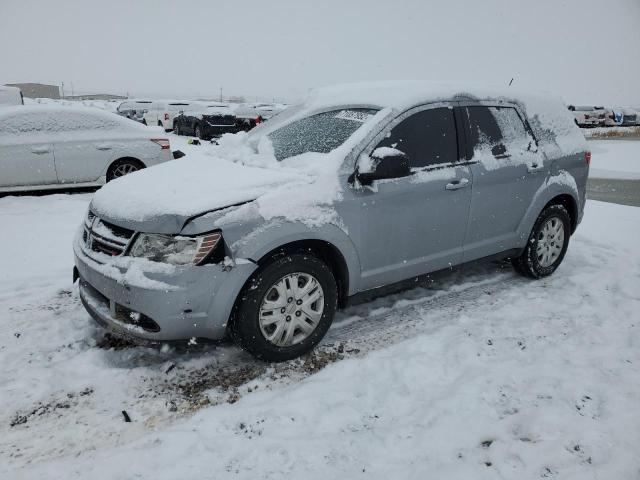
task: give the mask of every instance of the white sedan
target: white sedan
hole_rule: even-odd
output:
[[[97,186],[131,172],[173,159],[168,141],[161,129],[147,127],[112,113],[92,108],[42,105],[0,107],[0,192],[10,192],[26,190]]]

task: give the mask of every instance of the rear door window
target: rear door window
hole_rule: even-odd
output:
[[[29,134],[39,132],[46,132],[51,130],[52,125],[54,118],[47,114],[30,113],[27,113],[14,115],[3,118],[0,122],[0,134],[5,135],[14,135]]]
[[[112,119],[100,115],[96,115],[86,112],[70,112],[59,112],[57,116],[55,128],[59,131],[105,130],[111,130],[119,128],[121,124],[118,117]]]
[[[416,113],[403,120],[392,129],[387,137],[382,140],[376,147],[390,147],[403,152],[408,156],[411,168],[419,168],[455,162],[458,158],[458,152],[456,128],[453,109],[443,107],[424,110]]]
[[[474,152],[489,150],[497,158],[508,156],[519,151],[532,151],[536,149],[535,142],[525,125],[516,109],[512,107],[497,107],[471,106],[466,108],[469,125],[469,139]]]

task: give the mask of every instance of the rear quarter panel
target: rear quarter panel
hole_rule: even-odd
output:
[[[565,156],[554,159],[547,159],[546,162],[549,166],[545,180],[533,197],[530,205],[518,228],[518,235],[523,248],[528,239],[536,220],[546,205],[559,195],[570,195],[575,204],[577,216],[576,221],[580,222],[582,218],[586,195],[586,184],[588,173],[588,166],[584,160],[584,152]]]

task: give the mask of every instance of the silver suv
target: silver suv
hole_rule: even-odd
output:
[[[218,339],[230,334],[241,346],[257,357],[273,362],[293,358],[311,350],[327,332],[337,309],[359,294],[368,293],[483,258],[510,258],[517,272],[535,279],[552,274],[563,260],[570,238],[582,218],[590,153],[563,102],[546,96],[456,89],[411,82],[355,85],[315,91],[304,104],[292,108],[251,132],[224,137],[206,158],[186,158],[135,173],[106,185],[96,194],[74,244],[81,299],[97,323],[118,334],[153,341],[199,338]]]

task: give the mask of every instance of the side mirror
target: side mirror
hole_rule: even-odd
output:
[[[399,150],[382,148],[388,151],[378,153],[380,149],[376,149],[370,158],[372,170],[367,172],[356,171],[354,175],[362,185],[371,185],[374,180],[391,179],[405,177],[411,175],[411,171],[408,156]]]

